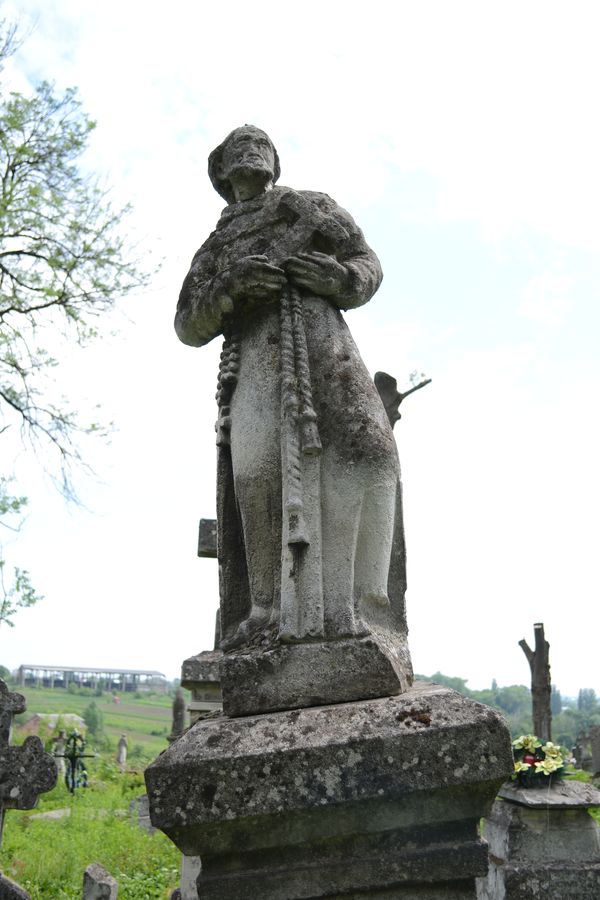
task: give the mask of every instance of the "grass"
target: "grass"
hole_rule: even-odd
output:
[[[80,900],[85,868],[92,862],[100,863],[118,880],[120,900],[166,900],[179,881],[180,853],[160,831],[150,836],[129,818],[129,802],[145,792],[142,769],[167,747],[166,735],[170,732],[172,696],[119,694],[120,704],[115,704],[111,694],[96,695],[90,690],[73,693],[60,689],[11,687],[26,696],[28,712],[16,718],[12,743],[20,743],[25,736],[17,726],[35,713],[77,714],[81,717],[93,699],[103,715],[105,737],[97,741],[88,739],[88,748],[97,750],[97,758],[86,760],[91,785],[71,796],[61,780],[55,789],[41,797],[37,808],[31,811],[7,811],[0,857],[0,869],[28,891],[34,900]],[[128,740],[128,773],[122,773],[114,763],[117,741],[124,732]],[[58,809],[69,810],[70,814],[56,819],[39,819],[36,815]],[[49,739],[48,728],[43,728],[40,735],[45,742]]]
[[[88,789],[78,791],[73,798],[62,784],[41,799],[38,808],[30,812],[9,811],[6,816],[3,845],[0,851],[0,868],[29,892],[33,900],[80,900],[85,867],[93,862],[101,863],[118,881],[120,900],[166,900],[179,881],[180,854],[171,842],[160,832],[150,835],[140,829],[128,816],[129,801],[144,792],[142,777],[124,775],[115,768],[103,762],[102,778],[96,776]],[[40,813],[59,808],[70,810],[70,815],[52,820],[34,818]]]

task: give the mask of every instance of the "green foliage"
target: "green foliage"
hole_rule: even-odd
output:
[[[533,731],[532,716],[532,705],[530,689],[522,685],[514,685],[499,687],[494,679],[491,689],[475,690],[467,688],[467,679],[447,676],[437,672],[431,676],[416,675],[417,679],[430,680],[454,689],[466,696],[499,710],[507,718],[513,739],[523,734],[529,734]],[[568,698],[563,698],[557,687],[553,685],[551,702],[553,706],[552,735],[554,742],[569,749],[574,746],[579,733],[588,729],[591,724],[600,724],[600,704],[593,689],[581,689],[576,703]]]
[[[416,678],[421,678],[425,680],[430,680],[450,688],[466,696],[471,696],[472,692],[466,687],[467,679],[463,679],[458,677],[452,677],[444,675],[438,671],[431,676],[430,677],[417,675]]]
[[[113,210],[105,193],[91,177],[82,174],[77,165],[95,125],[84,113],[74,88],[56,96],[53,86],[43,81],[29,97],[12,92],[0,104],[0,389],[0,413],[7,424],[17,422],[31,443],[51,454],[61,473],[61,488],[69,496],[72,490],[69,478],[69,463],[82,460],[75,439],[80,434],[102,431],[98,423],[81,423],[76,413],[48,396],[47,373],[59,363],[39,338],[39,333],[50,331],[82,345],[97,336],[98,315],[111,308],[116,297],[122,297],[144,281],[127,252],[119,229],[127,210]]]
[[[13,618],[19,609],[32,606],[41,598],[36,592],[31,583],[28,571],[15,566],[11,578],[7,574],[0,544],[0,627],[3,623],[14,628]],[[18,531],[19,525],[14,523],[14,517],[20,514],[27,502],[25,497],[12,495],[9,491],[8,486],[10,479],[0,476],[0,524],[11,531]],[[2,339],[0,335],[0,345]]]
[[[583,712],[592,712],[597,705],[597,700],[595,690],[588,688],[584,688],[579,691],[577,703],[578,709]]]
[[[54,820],[32,819],[30,813],[9,812],[6,819],[3,845],[0,852],[0,868],[31,893],[32,900],[80,900],[84,869],[92,862],[99,862],[118,880],[120,900],[165,900],[177,884],[180,855],[172,843],[161,833],[148,835],[128,819],[129,801],[144,791],[137,780],[115,780],[94,781],[89,789],[71,797],[62,784],[41,800],[37,813],[55,809],[70,809],[70,815]]]
[[[94,700],[84,709],[83,717],[89,732],[91,736],[98,737],[102,734],[104,721],[102,713]]]
[[[62,341],[84,346],[98,334],[98,318],[113,306],[115,299],[146,283],[149,277],[141,272],[124,243],[122,224],[128,209],[114,209],[97,180],[82,172],[79,163],[95,124],[82,109],[75,87],[58,94],[50,83],[43,81],[28,95],[4,91],[0,96],[0,436],[18,431],[67,498],[75,499],[71,475],[73,464],[84,465],[80,442],[85,435],[106,433],[107,429],[72,409],[57,393],[50,375],[59,362]],[[0,545],[0,624],[12,625],[17,610],[34,605],[39,599],[26,569],[16,567],[9,577]],[[7,473],[0,475],[0,524],[9,527],[8,520],[22,512],[27,498],[9,494]],[[0,64],[18,48],[16,26],[0,19]]]
[[[562,700],[561,693],[555,685],[551,685],[551,711],[553,716],[559,715],[562,711]]]

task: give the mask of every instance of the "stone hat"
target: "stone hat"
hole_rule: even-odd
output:
[[[266,137],[269,141],[273,150],[274,156],[274,173],[273,182],[276,183],[280,175],[280,165],[277,151],[269,136],[263,130],[251,125],[247,124],[233,130],[210,154],[208,160],[208,174],[215,190],[229,203],[234,202],[234,195],[229,181],[220,177],[219,172],[221,166],[223,151],[229,141],[235,134],[241,130],[250,131],[254,132],[258,135]]]

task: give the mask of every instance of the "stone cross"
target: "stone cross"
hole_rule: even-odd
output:
[[[217,558],[217,522],[213,519],[201,519],[199,525],[198,550],[198,556],[205,558]]]
[[[36,736],[28,736],[21,747],[10,747],[13,716],[26,710],[26,702],[23,695],[9,691],[5,682],[0,678],[0,844],[2,839],[2,830],[5,810],[10,808],[23,809],[31,809],[36,805],[39,794],[49,791],[55,786],[57,779],[57,766],[51,755],[45,752],[40,738]],[[0,873],[0,899],[5,900],[28,900],[29,894],[16,884]]]
[[[0,841],[5,809],[31,809],[36,805],[39,795],[53,789],[57,780],[57,766],[51,755],[45,752],[40,738],[36,736],[28,736],[21,747],[10,747],[10,741],[13,716],[26,710],[26,700],[21,694],[10,692],[5,682],[0,679]]]
[[[406,397],[429,384],[432,379],[427,379],[423,378],[419,383],[402,393],[397,390],[397,381],[390,375],[381,371],[375,372],[374,382],[383,404],[391,426],[393,428],[395,424],[401,417],[399,410],[399,406]]]
[[[549,643],[545,640],[543,623],[536,623],[534,626],[535,650],[531,650],[524,638],[519,643],[530,664],[533,719],[533,729],[538,738],[544,741],[551,741],[551,683],[549,659]]]

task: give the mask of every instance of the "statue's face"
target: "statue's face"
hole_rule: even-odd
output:
[[[222,160],[222,174],[226,179],[238,178],[246,173],[253,178],[260,173],[272,178],[274,174],[275,160],[273,148],[268,138],[255,130],[242,128],[237,130],[227,143],[223,151]]]

